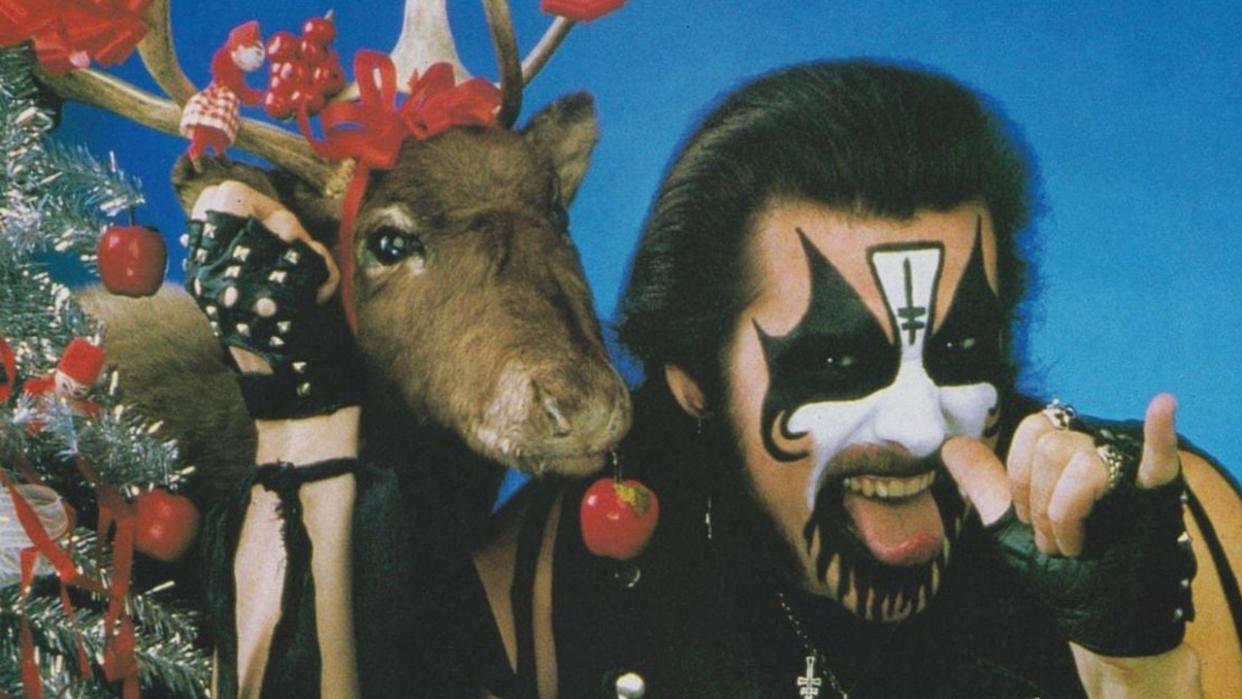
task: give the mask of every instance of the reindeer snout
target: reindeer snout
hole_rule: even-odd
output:
[[[604,453],[616,446],[629,428],[631,413],[629,394],[620,378],[608,363],[600,360],[533,369],[528,366],[511,366],[503,372],[479,433],[481,441],[489,442],[495,455],[508,464],[533,472],[554,471],[566,473],[585,473],[600,467]]]

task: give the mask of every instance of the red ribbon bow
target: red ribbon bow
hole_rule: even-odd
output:
[[[128,57],[148,30],[141,17],[152,0],[0,0],[0,45],[12,45],[32,39],[38,60],[47,71],[56,74],[87,67],[92,59],[103,65],[119,63]]]
[[[325,135],[321,140],[313,137],[305,108],[298,113],[299,128],[316,152],[327,159],[356,158],[357,166],[343,198],[336,259],[341,272],[342,301],[350,328],[356,333],[357,327],[352,301],[352,253],[354,225],[372,169],[391,169],[395,164],[405,138],[427,139],[456,126],[494,127],[501,98],[501,92],[488,81],[477,77],[456,85],[452,65],[443,62],[431,65],[422,75],[412,75],[409,84],[410,96],[398,107],[396,103],[397,70],[388,55],[363,49],[354,56],[354,75],[359,87],[359,99],[354,102],[330,104],[318,115]]]

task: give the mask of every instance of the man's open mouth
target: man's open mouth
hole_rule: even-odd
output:
[[[852,475],[841,479],[841,506],[846,516],[842,523],[847,532],[863,546],[874,560],[887,566],[914,566],[927,564],[943,551],[946,534],[940,511],[931,491],[936,475],[933,469],[906,476],[885,476],[869,474]]]
[[[846,476],[841,482],[847,492],[861,494],[866,497],[884,500],[899,500],[903,498],[914,496],[929,489],[935,479],[935,471],[928,471],[921,474],[905,477],[898,477],[867,475]]]

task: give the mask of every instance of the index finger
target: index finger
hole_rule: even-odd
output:
[[[1145,489],[1151,489],[1172,481],[1180,471],[1180,459],[1178,451],[1178,440],[1175,425],[1176,400],[1171,394],[1163,393],[1152,399],[1147,409],[1144,424],[1143,452],[1137,479],[1138,486]]]

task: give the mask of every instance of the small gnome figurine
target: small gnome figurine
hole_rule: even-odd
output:
[[[96,417],[99,413],[99,406],[86,398],[91,387],[96,383],[104,367],[105,353],[103,348],[83,338],[75,338],[68,345],[54,372],[48,376],[27,380],[23,386],[23,392],[37,397],[50,394],[64,399],[69,404],[75,415],[83,417]]]
[[[262,101],[263,92],[248,88],[244,74],[257,70],[264,63],[265,51],[258,22],[252,20],[236,27],[229,33],[226,44],[215,52],[210,65],[211,83],[187,102],[182,112],[179,131],[191,141],[187,153],[195,169],[199,170],[199,160],[209,147],[217,155],[222,155],[234,141],[240,124],[240,108],[241,104],[256,105]]]

